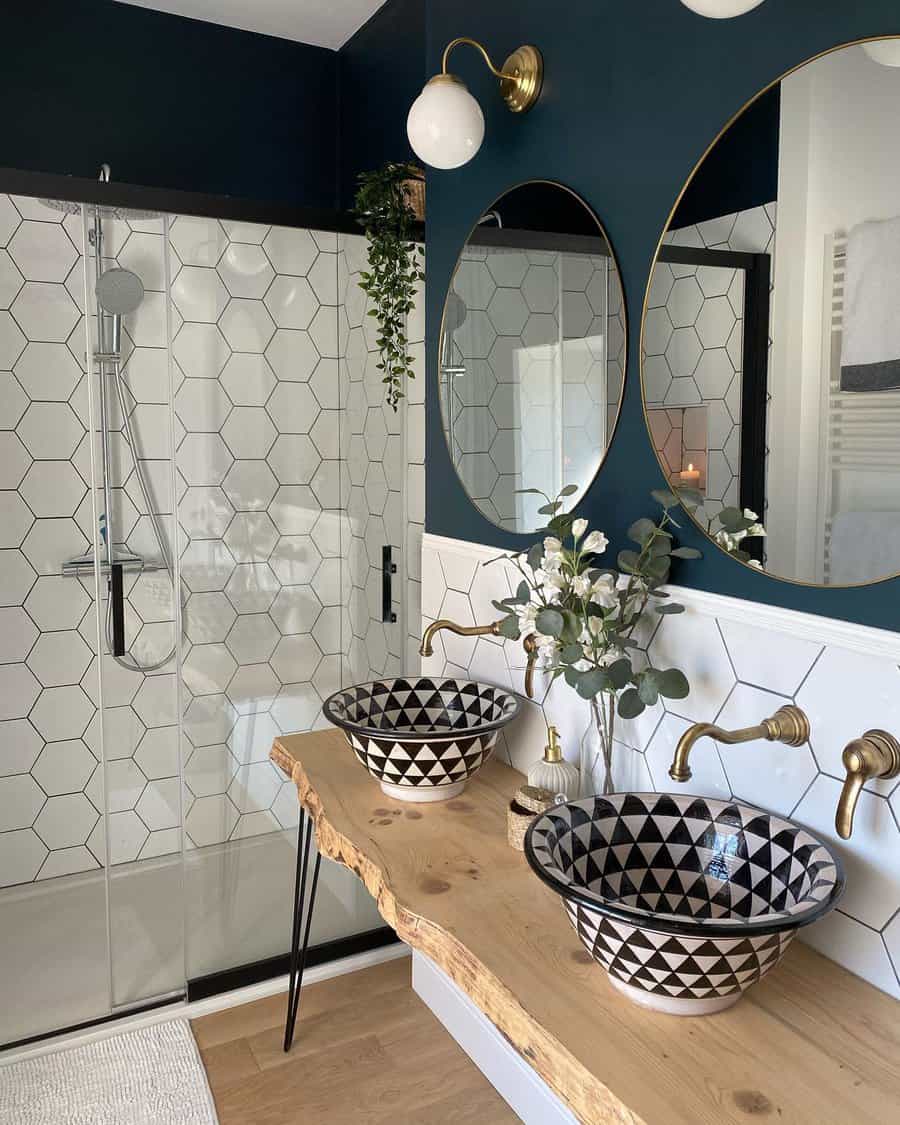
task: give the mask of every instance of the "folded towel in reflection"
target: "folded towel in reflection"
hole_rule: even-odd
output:
[[[879,580],[900,572],[900,512],[845,511],[837,513],[832,520],[831,547],[830,585],[849,585]]]
[[[841,390],[846,391],[882,391],[900,388],[900,217],[888,220],[865,222],[853,228],[849,234],[846,263],[841,366]]]

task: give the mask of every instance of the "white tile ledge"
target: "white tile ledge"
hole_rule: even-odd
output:
[[[694,589],[674,585],[667,588],[673,597],[692,610],[717,619],[747,624],[784,633],[796,637],[867,655],[882,657],[900,663],[900,633],[845,621]],[[423,548],[445,553],[455,553],[470,561],[475,557],[480,564],[506,553],[503,549],[427,533],[423,537]]]

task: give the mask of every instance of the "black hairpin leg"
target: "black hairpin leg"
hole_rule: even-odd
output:
[[[308,905],[306,901],[307,869],[313,831],[312,819],[301,806],[297,846],[297,866],[296,871],[287,1016],[284,1041],[284,1051],[288,1053],[292,1044],[298,1012],[320,865],[321,857],[317,850],[310,887]],[[306,915],[304,927],[304,908],[306,904]],[[301,947],[301,929],[303,936]]]

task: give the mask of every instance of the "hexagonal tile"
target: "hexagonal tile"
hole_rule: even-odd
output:
[[[179,768],[178,753],[179,735],[178,726],[152,728],[146,731],[135,753],[134,758],[144,775],[151,780],[177,776]]]
[[[693,326],[704,303],[704,296],[694,277],[684,277],[675,281],[667,302],[666,307],[674,328]]]
[[[220,320],[221,329],[231,348],[237,352],[264,353],[275,332],[275,326],[264,304],[260,301],[234,297],[230,300]]]
[[[281,637],[270,659],[271,665],[283,683],[294,683],[311,680],[322,656],[314,640],[308,635]]]
[[[239,715],[244,716],[267,712],[277,696],[282,684],[268,663],[257,663],[242,666],[238,669],[228,687],[227,694]]]
[[[278,329],[275,333],[265,351],[265,356],[279,380],[304,382],[310,380],[321,404],[326,405],[316,389],[314,372],[317,373],[320,356],[308,332],[301,330]],[[329,368],[329,384],[331,380],[331,372]]]
[[[166,573],[145,572],[138,576],[128,594],[128,600],[142,622],[171,622],[174,617],[174,612],[171,581]]]
[[[50,797],[45,804],[34,825],[35,830],[49,849],[56,849],[85,844],[98,819],[98,812],[83,793],[76,793]]]
[[[225,794],[199,797],[194,802],[185,819],[185,829],[192,840],[199,847],[220,843],[228,839],[238,820],[239,815],[233,804]]]
[[[37,835],[30,829],[0,833],[0,886],[13,886],[19,884],[32,882],[48,854],[46,848]]]
[[[215,644],[194,645],[182,665],[182,673],[185,684],[194,696],[224,693],[238,665],[224,644]]]
[[[185,712],[183,725],[185,733],[195,747],[208,746],[224,743],[230,734],[238,715],[225,695],[209,695],[193,699]]]
[[[55,687],[78,684],[92,659],[92,654],[79,633],[73,630],[63,632],[42,633],[28,657],[28,666],[44,687]]]
[[[16,607],[0,608],[0,663],[6,664],[25,660],[39,634],[38,630],[31,618],[20,608]]]
[[[266,358],[262,355],[243,353],[235,353],[227,362],[221,376],[221,382],[234,406],[261,406],[265,404],[276,385],[276,378]]]
[[[185,629],[190,640],[196,644],[224,641],[237,615],[233,607],[224,593],[217,592],[193,593],[185,604]]]
[[[32,773],[45,793],[51,796],[81,792],[93,773],[97,764],[96,759],[81,739],[46,744],[32,769]]]
[[[188,377],[214,379],[218,378],[229,359],[231,352],[217,325],[213,324],[185,323],[178,332],[173,344],[173,354],[183,373]]]
[[[268,564],[263,563],[237,565],[226,586],[225,592],[235,609],[242,614],[265,613],[271,606],[280,588],[280,584]]]
[[[522,332],[528,319],[529,310],[519,289],[497,289],[490,301],[487,312],[491,324],[497,335],[517,336]],[[468,341],[473,341],[474,330],[464,333],[465,328],[469,321],[468,317],[466,323],[458,333]],[[483,358],[488,352],[482,347],[476,346],[472,356]],[[493,342],[491,332],[489,342]]]
[[[195,593],[223,590],[234,568],[234,560],[227,546],[219,540],[193,540],[188,545],[182,555],[181,566],[182,579],[191,591]]]
[[[181,262],[186,265],[212,267],[216,265],[228,245],[228,239],[218,221],[213,219],[181,215],[177,217],[170,227],[170,240]]]
[[[265,810],[269,808],[281,787],[281,779],[273,765],[269,761],[240,766],[228,790],[228,795],[241,813],[247,814]]]
[[[463,303],[464,310],[474,309],[485,310],[497,286],[484,261],[469,259],[462,257],[453,278],[453,291]]]
[[[262,298],[275,275],[270,263],[260,246],[249,244],[231,243],[218,263],[217,270],[231,296],[256,299]]]
[[[268,463],[281,484],[308,484],[318,469],[321,459],[314,445],[307,435],[280,435],[275,441],[267,457]]]
[[[82,370],[64,343],[27,343],[15,366],[16,377],[32,400],[64,401],[69,399],[83,374]]]
[[[315,593],[309,585],[285,585],[278,593],[269,611],[270,616],[275,622],[282,634],[289,635],[303,633],[309,633],[315,624],[322,610],[322,606]]]
[[[282,382],[275,388],[267,405],[267,410],[277,424],[280,433],[303,434],[308,433],[319,416],[320,409],[319,404],[306,383],[296,382]]]
[[[15,548],[21,545],[29,529],[34,521],[33,515],[18,493],[14,491],[0,492],[0,548]]]
[[[236,563],[258,563],[265,562],[278,541],[279,533],[266,512],[241,512],[235,516],[225,535],[225,541]]]
[[[41,517],[55,517],[70,516],[74,513],[86,491],[84,483],[69,461],[46,461],[32,463],[20,487],[22,495],[35,515]]]
[[[321,700],[311,684],[300,683],[284,687],[272,707],[272,716],[285,733],[311,729],[321,710]]]
[[[238,764],[225,746],[214,746],[194,750],[185,768],[185,782],[195,796],[200,797],[222,794],[226,791],[236,771]]]
[[[237,511],[259,510],[267,508],[278,489],[278,483],[265,461],[261,460],[239,460],[233,464],[223,482],[223,487],[231,503]]]
[[[67,403],[59,402],[34,402],[27,410],[17,429],[17,433],[34,458],[63,459],[71,456],[84,434],[84,428]]]
[[[321,556],[311,538],[307,536],[282,536],[269,559],[269,564],[282,585],[289,586],[305,584],[310,582],[321,561]]]
[[[214,432],[219,430],[231,411],[231,403],[217,380],[186,378],[177,392],[175,399],[176,412],[187,430],[198,432]]]
[[[30,341],[65,343],[79,319],[79,311],[69,295],[64,285],[40,282],[26,282],[10,307],[10,311]],[[0,360],[6,368],[11,368],[24,349],[25,337],[6,312],[0,315]]]
[[[264,662],[270,657],[279,639],[279,634],[270,618],[265,614],[250,614],[239,616],[226,638],[226,644],[240,665]]]
[[[6,250],[0,250],[0,308],[7,310],[24,283],[24,279]]]
[[[676,626],[664,619],[648,650],[653,667],[662,668],[678,667],[683,670],[691,686],[691,693],[685,700],[667,701],[667,709],[693,721],[713,721],[734,687],[735,679],[715,619],[690,611],[680,616]]]
[[[210,323],[216,323],[224,312],[229,301],[229,295],[215,269],[192,266],[184,266],[178,273],[172,285],[172,298],[178,310],[186,321]]]
[[[308,281],[303,277],[279,276],[274,280],[265,297],[265,305],[278,328],[301,329],[308,329],[319,308],[319,303]]]
[[[0,664],[0,720],[18,719],[26,717],[40,694],[41,686],[25,663]],[[44,733],[39,724],[35,723],[40,731]]]
[[[320,356],[326,357],[337,358],[339,353],[338,342],[338,311],[335,307],[323,305],[319,307],[308,329],[311,338]]]
[[[704,398],[709,399],[722,399],[727,392],[735,373],[727,351],[723,348],[705,349],[694,372],[694,379]]]
[[[268,713],[245,715],[238,719],[228,741],[228,746],[240,765],[258,761],[267,761],[273,742],[281,733],[280,729]]]
[[[194,486],[188,488],[179,504],[178,515],[179,521],[187,534],[193,539],[202,538],[222,538],[235,512],[221,487],[215,486]]]
[[[21,216],[8,195],[2,194],[0,198],[0,242],[4,245],[9,241],[21,221]]]
[[[521,291],[529,310],[536,313],[551,313],[556,310],[559,302],[559,276],[554,266],[530,265],[521,287]],[[503,334],[516,334],[520,329],[509,332],[504,327]],[[500,327],[492,314],[495,326]]]
[[[474,498],[484,498],[489,497],[499,475],[488,453],[464,454],[460,459],[457,467],[460,477],[470,497]]]
[[[64,282],[78,256],[74,246],[61,225],[41,222],[26,221],[20,225],[8,245],[8,250],[25,280],[40,282]]]
[[[664,307],[650,309],[645,317],[644,326],[644,345],[647,355],[662,355],[666,350],[672,335],[673,327],[667,311]]]
[[[148,783],[136,805],[135,810],[149,829],[153,831],[177,827],[180,823],[180,780],[176,777],[153,780]]]
[[[116,865],[134,861],[138,856],[149,834],[147,828],[133,810],[128,810],[109,814],[106,818],[99,819],[87,843],[92,852],[103,866],[106,862],[106,825],[109,830],[109,860],[111,864]]]
[[[222,436],[235,458],[264,459],[278,436],[275,428],[265,409],[258,407],[234,407],[222,429]]]
[[[31,457],[15,433],[3,430],[0,434],[0,486],[4,489],[17,489],[31,463]]]
[[[177,450],[176,459],[178,470],[189,485],[221,485],[233,461],[232,454],[218,433],[190,433],[185,436]]]
[[[305,275],[313,264],[319,252],[308,230],[280,227],[273,227],[262,243],[265,251],[278,274]]]
[[[45,801],[44,794],[29,773],[0,778],[0,833],[27,828],[33,824]]]
[[[717,297],[705,300],[696,321],[696,328],[704,348],[715,348],[725,346],[735,326],[735,313],[726,297]]]
[[[177,688],[174,675],[157,675],[145,678],[133,701],[132,707],[146,727],[172,726],[177,722]]]
[[[666,351],[666,355],[671,371],[676,378],[693,374],[703,351],[701,343],[693,327],[674,329]]]
[[[15,426],[23,415],[29,403],[28,397],[23,391],[17,379],[10,372],[0,372],[0,417],[6,420],[7,426]]]
[[[103,770],[98,770],[91,779],[86,791],[87,795],[97,809],[108,808],[108,812],[117,813],[133,809],[146,784],[146,778],[131,757],[123,757],[107,763],[105,770],[106,774],[105,791],[103,781]]]

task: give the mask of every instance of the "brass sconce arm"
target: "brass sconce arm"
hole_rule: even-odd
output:
[[[852,832],[855,809],[861,792],[867,781],[878,778],[890,779],[900,775],[900,742],[886,731],[875,729],[865,733],[862,738],[851,741],[843,751],[843,763],[847,773],[837,808],[835,824],[838,836],[843,839],[850,839]]]
[[[456,47],[463,45],[473,47],[481,56],[492,75],[500,80],[501,95],[510,111],[516,113],[526,112],[534,105],[540,96],[543,79],[543,61],[540,51],[532,45],[523,45],[508,56],[500,70],[495,66],[484,46],[472,38],[463,36],[454,38],[443,51],[441,73],[429,81],[434,82],[460,81],[448,71],[449,56]]]
[[[810,732],[809,722],[805,713],[794,705],[786,705],[778,710],[774,716],[763,720],[759,725],[734,731],[727,731],[709,722],[695,724],[686,730],[679,741],[669,774],[673,781],[684,783],[691,779],[692,774],[689,764],[689,756],[694,745],[700,738],[709,737],[722,744],[733,745],[762,739],[781,742],[789,746],[799,747],[808,740]]]

